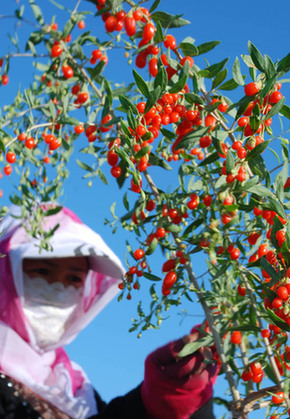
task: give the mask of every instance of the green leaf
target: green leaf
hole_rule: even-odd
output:
[[[44,217],[54,215],[58,213],[62,210],[63,207],[58,205],[59,206],[57,206],[54,208],[48,209],[48,210],[44,212],[44,216],[46,216]]]
[[[290,70],[290,53],[281,60],[280,61],[278,65],[277,70],[279,77],[280,77],[286,73]]]
[[[56,108],[53,102],[53,101],[50,100],[48,104],[51,117],[52,120],[55,120],[56,116]]]
[[[124,122],[125,121],[121,120],[120,123],[123,131],[125,135],[127,135],[130,139],[132,135],[131,134],[128,128]]]
[[[269,197],[268,199],[268,203],[267,207],[273,211],[275,211],[278,215],[284,219],[286,219],[287,218],[282,204],[276,199]]]
[[[1,151],[4,156],[6,152],[6,150],[5,145],[2,139],[0,139],[0,153]],[[3,130],[0,131],[3,132]]]
[[[108,95],[106,95],[105,100],[105,102],[103,108],[101,117],[102,119],[109,113],[110,109],[110,107]],[[107,124],[108,123],[104,124],[107,125]]]
[[[279,275],[273,267],[266,259],[267,258],[263,257],[260,260],[260,264],[263,269],[270,275],[273,282],[271,280],[271,286],[268,282],[267,286],[271,288],[273,286],[281,280],[279,279],[281,279]]]
[[[27,42],[25,49],[27,51],[29,50],[31,43],[34,45],[36,45],[40,43],[43,39],[45,35],[44,34],[42,31],[36,31],[31,33],[28,41]]]
[[[61,38],[65,38],[70,34],[77,22],[77,19],[75,15],[72,15],[68,21],[67,21],[65,25],[62,33]]]
[[[104,84],[105,90],[107,94],[106,99],[108,101],[108,105],[110,109],[112,106],[112,102],[113,98],[112,97],[112,93],[111,86],[107,79],[104,79]]]
[[[145,254],[147,255],[151,255],[153,253],[156,248],[158,244],[158,239],[156,238],[155,237],[147,248]]]
[[[177,150],[181,148],[185,148],[189,146],[192,143],[194,143],[198,141],[200,137],[201,137],[207,133],[208,131],[208,127],[200,127],[195,130],[189,133],[183,137],[179,143],[175,148],[175,150]]]
[[[271,365],[267,363],[265,367],[264,368],[265,373],[266,373],[268,378],[273,382],[276,384],[280,384],[279,383],[276,376],[273,372]]]
[[[226,81],[223,85],[219,87],[220,90],[224,90],[228,91],[236,89],[239,85],[234,79],[229,79],[231,80]]]
[[[102,72],[105,66],[105,62],[104,61],[100,61],[94,68],[91,68],[87,67],[86,70],[90,75],[90,77],[92,80],[96,80]]]
[[[215,152],[210,154],[198,165],[202,167],[202,166],[206,166],[211,163],[219,159],[220,158],[217,152]]]
[[[181,17],[184,15],[174,15],[161,11],[159,11],[152,14],[151,17],[155,22],[159,21],[164,28],[176,28],[190,24],[190,21],[186,20]]]
[[[134,131],[136,129],[137,125],[137,123],[136,118],[135,118],[131,108],[129,108],[127,112],[127,118],[130,129],[131,127]]]
[[[154,89],[160,86],[161,90],[161,92],[165,90],[166,87],[168,82],[168,78],[167,73],[164,66],[161,62],[159,62],[158,71],[154,81]]]
[[[223,68],[227,62],[229,58],[226,58],[220,62],[212,65],[203,70],[199,71],[199,75],[206,78],[212,78],[216,76]]]
[[[182,226],[180,225],[169,224],[165,224],[164,226],[166,229],[167,230],[173,233],[180,233],[182,230]]]
[[[32,42],[28,40],[27,43],[26,47],[26,51],[29,50],[30,50],[34,57],[35,56],[37,55],[36,50],[33,43]]]
[[[280,113],[287,118],[290,119],[290,108],[289,106],[284,104],[280,110]]]
[[[93,168],[85,163],[80,161],[80,160],[77,159],[76,161],[79,167],[80,167],[85,170],[89,172],[93,172]]]
[[[20,9],[15,10],[15,12],[14,12],[16,17],[19,19],[21,19],[23,15],[24,11],[24,5],[22,5]]]
[[[259,115],[256,115],[256,110],[258,107],[258,113],[259,111],[259,106],[255,106],[252,112],[252,115],[250,117],[250,121],[249,119],[250,126],[253,132],[256,132],[258,129],[260,125],[260,120]]]
[[[231,151],[229,149],[227,154],[226,161],[226,169],[227,173],[231,173],[235,165],[235,163],[233,155]]]
[[[135,115],[139,115],[139,113],[137,107],[126,97],[122,95],[119,95],[119,98],[120,102],[124,109],[126,109],[128,111],[130,108],[131,110]]]
[[[158,156],[151,152],[149,156],[149,164],[153,166],[158,166],[163,168],[167,170],[172,170],[172,167],[162,158]]]
[[[149,90],[147,84],[144,80],[138,73],[134,68],[133,71],[133,75],[137,86],[141,93],[147,98],[149,97]]]
[[[127,177],[127,171],[128,165],[126,161],[123,160],[122,159],[118,165],[120,166],[121,170],[121,176],[117,178],[117,183],[119,187],[119,188],[123,188],[122,187]]]
[[[162,278],[159,277],[155,275],[151,274],[147,272],[143,272],[143,276],[147,279],[151,280],[152,281],[156,281],[156,282],[161,280]]]
[[[155,105],[157,101],[160,97],[161,92],[161,88],[162,87],[158,86],[152,91],[151,91],[147,100],[145,108],[144,113],[146,113]]]
[[[264,179],[266,175],[267,171],[266,167],[265,162],[261,155],[257,155],[255,159],[253,159],[248,162],[251,170],[252,170],[253,174],[258,175],[260,178],[260,180]]]
[[[135,156],[136,161],[137,160],[144,156],[144,155],[148,154],[148,153],[151,149],[152,147],[148,145],[144,147],[143,147],[139,150]]]
[[[127,192],[126,192],[123,197],[123,204],[126,210],[129,211],[129,203],[127,195]]]
[[[288,159],[284,157],[287,157],[285,156],[284,155],[283,162],[283,166],[282,170],[278,173],[275,180],[275,184],[278,183],[282,183],[284,189],[284,184],[285,184],[288,178],[289,174],[289,168]]]
[[[277,78],[278,77],[274,76],[273,77],[269,79],[263,88],[260,92],[259,96],[262,98],[263,98],[272,90],[275,85]]]
[[[250,56],[248,55],[242,54],[241,57],[244,62],[247,66],[247,67],[251,68],[255,67],[253,62]]]
[[[259,144],[252,150],[248,153],[246,158],[245,161],[249,161],[256,157],[256,156],[261,154],[268,146],[270,144],[271,140],[267,140]]]
[[[205,53],[213,49],[218,45],[220,44],[220,41],[210,41],[212,42],[208,42],[201,44],[197,47],[198,49],[198,55],[204,54]]]
[[[242,86],[245,84],[244,79],[241,73],[240,67],[240,63],[238,58],[237,56],[234,62],[232,70],[233,76],[234,81],[238,84]]]
[[[156,25],[156,31],[153,40],[154,44],[157,44],[164,41],[164,36],[162,26],[160,22],[158,21]]]
[[[35,0],[29,0],[30,5],[33,12],[35,18],[41,26],[45,26],[43,25],[45,24],[44,19],[40,8],[37,4],[36,6]]]
[[[212,89],[214,89],[218,86],[224,81],[227,76],[228,70],[225,68],[216,75],[212,83]]]
[[[71,117],[62,116],[59,120],[58,118],[58,123],[62,125],[75,125],[73,126],[80,124],[79,120],[75,118]]]
[[[265,72],[267,79],[271,79],[271,78],[276,76],[276,69],[274,64],[270,57],[267,55],[265,55]]]
[[[260,52],[255,46],[255,45],[250,42],[252,41],[248,41],[248,50],[250,54],[252,60],[254,64],[257,68],[259,70],[262,72],[265,72],[265,60],[261,53]]]
[[[99,167],[97,170],[97,174],[103,183],[107,185],[109,184],[107,179],[105,175],[101,169]]]
[[[179,76],[179,80],[170,88],[169,92],[172,93],[177,93],[181,91],[179,90],[182,90],[186,83],[188,78],[189,72],[189,65],[188,61],[186,61],[182,68]]]
[[[241,184],[238,190],[245,191],[246,191],[252,187],[258,184],[260,179],[259,180],[259,176],[255,176],[244,182],[242,186]]]
[[[155,0],[151,7],[150,6],[150,10],[149,10],[151,14],[156,8],[157,8],[161,0]]]
[[[81,60],[85,59],[86,57],[80,44],[76,42],[74,43],[73,43],[71,47],[72,51],[72,55],[74,55],[74,58],[77,58]]]
[[[22,206],[23,202],[23,201],[20,197],[16,195],[12,195],[12,197],[10,194],[9,198],[11,202],[15,205],[20,206]]]
[[[165,137],[170,140],[175,140],[177,137],[178,136],[174,133],[164,128],[161,128],[160,131],[163,135]]]
[[[184,238],[185,237],[197,228],[203,223],[203,219],[201,218],[199,218],[197,219],[186,228],[183,234],[184,234]]]
[[[118,154],[120,158],[124,161],[135,171],[135,167],[131,160],[130,159],[128,155],[123,149],[116,147],[116,151],[115,149],[116,154]]]
[[[276,198],[274,194],[268,189],[262,186],[258,185],[256,186],[254,186],[248,189],[248,191],[262,197],[265,196],[271,197],[275,199]]]
[[[187,42],[182,42],[181,44],[180,42],[179,48],[181,48],[182,52],[185,56],[196,56],[199,54],[199,50],[198,49],[194,44]]]
[[[186,101],[191,104],[199,104],[204,105],[204,101],[201,97],[196,94],[190,93],[186,93],[184,96]]]
[[[276,114],[281,110],[283,106],[285,101],[285,97],[284,97],[280,99],[279,102],[274,105],[273,106],[267,114],[265,115],[264,120],[268,119],[275,115]]]
[[[180,352],[179,351],[178,357],[184,357],[192,354],[202,347],[205,346],[211,346],[213,343],[213,338],[211,335],[207,335],[207,336],[202,338],[197,341],[186,344]]]
[[[274,313],[271,309],[267,308],[267,311],[273,323],[279,327],[283,330],[290,331],[290,328],[285,321],[284,321]]]
[[[276,234],[279,230],[283,229],[283,225],[279,219],[279,218],[275,216],[274,221],[274,223],[272,227],[271,234],[271,241],[275,248],[280,250],[279,245],[278,247],[278,242],[276,238]]]
[[[240,325],[236,327],[231,327],[226,330],[231,331],[237,331],[235,330],[244,331],[252,331],[259,332],[261,330],[260,327],[252,325]]]

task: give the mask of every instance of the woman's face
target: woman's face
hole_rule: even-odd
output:
[[[44,279],[49,283],[60,282],[66,287],[70,285],[74,286],[76,288],[80,288],[84,283],[89,268],[87,257],[67,257],[65,258],[37,258],[33,259],[27,258],[23,260],[23,272],[27,274],[31,278],[40,277]]]

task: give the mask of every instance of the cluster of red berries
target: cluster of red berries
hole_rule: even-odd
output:
[[[145,113],[146,102],[138,102],[137,107],[139,114],[137,121],[139,122],[135,129],[129,128],[133,141],[131,161],[135,164],[140,173],[147,169],[151,150],[151,145],[158,136],[162,127],[171,124],[175,124],[174,131],[178,136],[171,146],[171,155],[167,155],[164,151],[161,156],[169,161],[174,160],[178,160],[180,155],[185,150],[177,148],[183,137],[193,131],[197,127],[203,124],[211,130],[215,126],[216,122],[215,118],[211,114],[206,115],[203,121],[201,112],[203,108],[197,104],[189,109],[183,104],[185,90],[183,90],[179,93],[165,93],[150,110]],[[191,150],[190,154],[200,156],[196,148]],[[202,138],[200,144],[203,149],[207,146]],[[147,153],[139,152],[146,147]],[[224,143],[224,153],[228,150]],[[221,156],[226,158],[226,153]],[[202,153],[202,158],[205,156]]]
[[[166,296],[170,294],[172,288],[176,282],[178,278],[176,270],[177,270],[178,266],[183,265],[187,262],[187,258],[182,250],[177,250],[176,253],[176,257],[174,258],[169,259],[165,262],[163,264],[162,268],[162,272],[165,273],[165,276],[162,283],[162,293],[165,297]]]
[[[98,138],[99,134],[107,132],[114,127],[111,125],[107,125],[112,118],[113,117],[109,114],[108,114],[104,117],[103,117],[101,121],[99,126],[95,125],[96,124],[89,125],[85,128],[82,124],[76,125],[74,128],[74,132],[78,135],[79,135],[84,132],[88,140],[88,142],[93,142]],[[114,164],[116,163],[112,164],[113,160],[113,159],[109,161],[112,166],[116,165]],[[117,140],[116,142],[115,146],[117,144]],[[82,92],[86,93],[87,96],[87,92]]]
[[[290,325],[290,312],[289,308],[290,286],[290,268],[288,268],[286,272],[285,277],[275,285],[270,288],[276,295],[271,301],[265,296],[264,302],[265,308],[269,308],[274,311],[276,315],[286,322],[289,327]],[[266,258],[271,265],[276,269],[277,269],[278,262],[273,250],[266,253]],[[262,272],[266,283],[271,281],[271,277],[264,270]]]
[[[61,146],[61,140],[52,134],[42,133],[42,137],[44,141],[48,146],[48,154],[51,155],[57,149]],[[16,154],[13,150],[8,150],[5,157],[6,161],[6,164],[3,169],[3,173],[7,176],[11,175],[13,171],[12,165],[16,162],[17,158]],[[23,143],[25,147],[30,150],[34,149],[37,145],[35,138],[31,136],[27,136],[26,132],[21,132],[17,137],[18,141]],[[43,158],[43,162],[47,164],[50,160],[49,156],[45,155]],[[32,181],[32,186],[35,186],[35,180]],[[44,176],[43,180],[46,181],[46,176]],[[0,194],[3,195],[1,190]],[[1,176],[2,178],[2,173]]]
[[[251,380],[255,383],[260,383],[262,380],[264,376],[264,372],[262,366],[260,362],[254,361],[256,362],[252,362],[249,367],[244,370],[241,377],[243,380],[243,381],[247,382]]]
[[[268,210],[264,210],[254,206],[254,213],[257,217],[261,216],[269,225],[274,225],[274,218],[277,216],[282,225],[284,225],[288,222],[274,211]],[[258,250],[251,255],[249,259],[249,263],[257,262],[262,256],[266,256],[268,251],[268,245],[265,243],[259,246]],[[286,240],[285,232],[283,229],[276,232],[276,238],[279,249]],[[255,245],[260,235],[258,232],[254,232],[248,237],[248,241],[250,245]],[[272,228],[271,228],[266,232],[266,237],[271,243]],[[284,261],[283,257],[281,253],[279,253],[279,257],[281,261]]]
[[[133,256],[137,263],[137,265],[131,266],[126,273],[124,281],[118,284],[118,286],[120,290],[124,290],[125,286],[126,286],[129,292],[127,295],[127,299],[129,300],[131,299],[131,295],[130,291],[133,289],[137,290],[140,288],[139,279],[139,278],[143,276],[143,272],[147,267],[147,263],[145,259],[145,253],[143,249],[139,248],[134,251],[134,252]],[[135,281],[133,280],[136,275],[137,279]]]
[[[105,65],[108,63],[108,59],[107,55],[104,55],[102,51],[99,49],[94,49],[91,53],[90,63],[93,65],[94,65],[98,62],[96,61],[102,61],[106,64]]]

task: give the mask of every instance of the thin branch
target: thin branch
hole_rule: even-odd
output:
[[[13,120],[14,120],[23,116],[27,113],[33,110],[38,109],[42,109],[40,108],[47,106],[45,105],[40,105],[30,108],[27,109],[23,111],[18,114],[13,116]],[[3,128],[8,125],[12,122],[12,119],[8,119],[10,120],[6,120],[1,127],[2,128]]]
[[[78,0],[76,5],[74,9],[71,14],[72,17],[75,13],[76,13],[81,1],[82,0]]]
[[[236,139],[232,131],[225,123],[220,117],[219,113],[215,111],[211,113],[216,119],[220,124],[224,130],[228,133],[228,135],[233,143],[237,140]],[[209,95],[210,94],[202,89],[200,89],[206,100],[208,105],[211,105],[211,101]]]
[[[202,297],[202,294],[198,283],[189,261],[187,261],[184,266],[188,274],[190,280],[196,289],[196,293],[199,298],[207,319],[209,324],[209,327],[213,335],[216,346],[222,365],[223,369],[225,373],[230,386],[233,398],[235,403],[240,403],[240,396],[233,377],[231,368],[226,361],[226,358],[223,349],[221,338],[215,326],[215,322],[212,313],[210,309]],[[146,170],[143,172],[145,177],[156,199],[158,199],[159,195],[158,190],[151,177]],[[172,233],[176,244],[180,249],[180,243],[176,234]]]
[[[264,342],[267,355],[274,374],[276,378],[278,385],[278,389],[279,387],[282,391],[283,390],[284,384],[275,360],[274,354],[270,345],[268,338],[264,337],[263,340]],[[247,290],[249,296],[252,304],[253,309],[254,309],[259,326],[262,331],[263,327],[263,326],[260,312],[256,304],[255,298],[254,296],[246,275],[244,274],[242,270],[241,271],[241,277],[245,283]],[[285,399],[288,409],[290,408],[290,402],[288,397],[286,395]]]
[[[28,131],[30,132],[39,128],[47,127],[51,126],[55,124],[55,122],[48,122],[50,123],[45,123],[39,124],[29,128]],[[12,140],[8,142],[5,146],[5,148],[9,148],[11,145],[12,144],[17,140],[17,136],[13,138],[12,139]]]
[[[49,54],[38,54],[36,55],[32,53],[9,53],[5,55],[2,57],[6,59],[18,57],[27,57],[40,58],[49,57]]]
[[[100,91],[91,79],[90,77],[82,66],[76,60],[71,54],[65,45],[64,48],[66,51],[69,57],[74,63],[88,83],[89,84],[100,99],[104,99],[102,98],[104,97]]]
[[[15,15],[0,15],[0,19],[7,19],[5,18],[12,19],[17,19],[28,24],[37,28],[40,28],[41,26],[27,19],[20,17],[22,18],[20,18]]]
[[[284,163],[283,163],[279,165],[269,171],[269,173],[272,173],[278,169],[282,167],[283,167]],[[288,163],[290,163],[290,160],[288,160]]]

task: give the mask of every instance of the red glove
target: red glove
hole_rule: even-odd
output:
[[[175,341],[171,342],[151,353],[147,358],[145,362],[145,377],[141,389],[142,399],[148,413],[149,418],[159,419],[188,419],[191,415],[202,407],[213,395],[213,384],[215,383],[219,369],[218,364],[214,361],[208,364],[204,364],[205,355],[212,359],[215,355],[215,350],[213,347],[209,348],[201,348],[192,354],[182,358],[176,357],[187,342],[196,340],[202,335],[194,328],[190,335]]]

